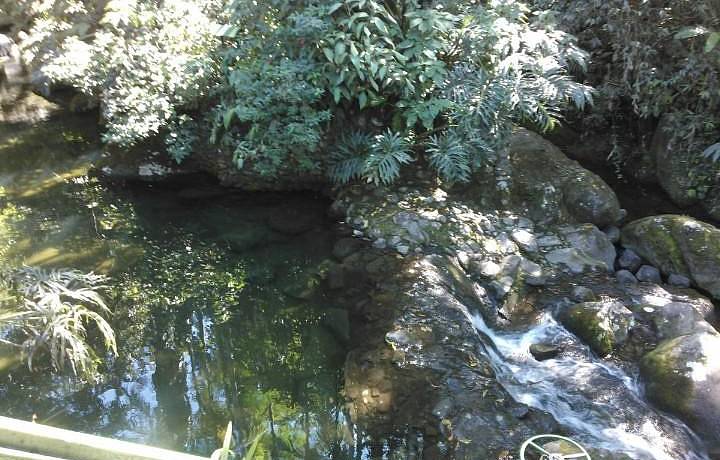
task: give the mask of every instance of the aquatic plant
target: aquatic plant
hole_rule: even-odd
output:
[[[62,370],[69,364],[74,374],[84,378],[93,378],[97,370],[97,355],[88,338],[88,326],[94,325],[103,339],[105,348],[113,354],[117,354],[114,331],[101,313],[111,314],[99,293],[108,279],[104,276],[72,270],[49,270],[33,267],[22,267],[13,275],[14,299],[6,299],[0,317],[0,324],[5,333],[2,342],[20,348],[30,370],[35,369],[38,355],[47,353],[53,369]]]

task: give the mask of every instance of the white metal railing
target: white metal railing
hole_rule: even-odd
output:
[[[208,458],[97,436],[72,431],[0,416],[0,460],[154,460],[208,460]]]

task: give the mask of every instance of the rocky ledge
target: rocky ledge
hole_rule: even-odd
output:
[[[538,405],[518,403],[496,377],[497,365],[472,319],[476,311],[494,331],[530,330],[550,313],[594,352],[595,356],[631,375],[640,374],[649,399],[662,409],[674,413],[699,433],[713,454],[720,452],[718,400],[712,389],[720,377],[719,368],[709,353],[720,337],[712,324],[716,310],[710,300],[689,287],[690,282],[712,295],[712,288],[696,267],[711,272],[719,266],[700,258],[719,254],[701,250],[713,241],[716,228],[683,218],[658,217],[619,229],[623,215],[610,188],[589,172],[578,173],[591,180],[571,181],[565,174],[554,174],[552,170],[579,166],[558,157],[559,150],[538,136],[521,131],[507,153],[508,174],[498,183],[497,170],[479,173],[471,185],[450,188],[419,173],[396,188],[349,187],[339,191],[332,211],[352,227],[354,238],[362,239],[388,259],[371,267],[379,273],[372,287],[373,300],[360,308],[361,337],[347,363],[346,386],[354,419],[367,426],[395,423],[432,426],[424,435],[443,440],[439,446],[452,446],[456,458],[511,458],[522,439],[534,433],[553,431],[579,436],[593,449],[593,458],[637,458],[637,452],[613,450],[567,424],[560,423]],[[628,433],[641,432],[631,425],[645,419],[669,442],[657,448],[670,458],[681,458],[694,449],[692,437],[643,403],[638,406],[636,418],[627,414]],[[675,240],[683,265],[669,265],[663,261],[677,252],[657,255],[645,247],[674,248],[642,238],[649,226]],[[533,346],[535,359],[555,359],[564,353],[562,343],[526,343]],[[532,169],[545,164],[542,175],[523,170],[521,157],[533,151]],[[603,404],[603,383],[590,393],[597,404]],[[686,240],[689,231],[697,245]],[[553,353],[536,355],[542,349]]]

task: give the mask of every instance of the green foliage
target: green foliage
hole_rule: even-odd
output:
[[[592,83],[597,87],[601,102],[592,117],[583,121],[588,130],[606,129],[608,124],[616,126],[618,132],[626,138],[632,130],[627,127],[636,119],[654,121],[665,114],[671,122],[672,142],[674,151],[698,154],[705,153],[705,157],[714,160],[720,159],[713,147],[720,138],[720,94],[717,90],[720,79],[720,4],[716,1],[679,0],[671,2],[629,2],[622,0],[599,1],[591,0],[534,0],[535,7],[554,9],[560,22],[566,30],[577,34],[583,46],[591,52],[593,64],[589,74]],[[632,144],[634,139],[621,139]]]
[[[234,457],[234,453],[231,449],[233,427],[232,422],[228,422],[226,430],[222,447],[213,452],[211,456],[210,460],[228,460]]]
[[[88,343],[87,326],[94,323],[104,341],[105,348],[116,354],[115,333],[100,313],[110,313],[98,291],[104,289],[105,277],[91,273],[87,274],[74,270],[54,270],[48,271],[38,268],[26,267],[18,271],[15,282],[17,291],[17,305],[13,308],[4,308],[0,320],[5,328],[9,328],[13,332],[21,331],[22,342],[16,346],[20,347],[30,369],[33,369],[36,355],[43,353],[48,353],[53,369],[62,370],[68,362],[74,374],[87,378],[95,377],[97,363],[96,354]]]
[[[100,108],[107,129],[104,135],[105,142],[127,146],[164,132],[183,111],[196,108],[207,95],[209,86],[215,77],[214,48],[217,42],[214,36],[214,22],[222,9],[222,1],[179,0],[168,2],[145,0],[100,2],[95,0],[63,0],[51,2],[24,0],[21,8],[2,5],[3,9],[12,13],[13,22],[27,23],[27,36],[21,43],[23,55],[33,72],[34,84],[49,93],[56,86],[71,86],[85,95]]]
[[[569,79],[569,67],[583,67],[585,56],[569,36],[558,31],[542,15],[532,16],[522,3],[500,0],[484,4],[458,1],[430,5],[410,0],[379,2],[371,0],[254,2],[239,0],[233,3],[233,21],[219,31],[226,43],[224,70],[226,83],[215,119],[215,140],[234,149],[238,166],[245,167],[249,158],[258,171],[271,174],[287,163],[306,169],[325,168],[331,178],[341,184],[357,178],[377,184],[390,182],[398,177],[402,166],[425,154],[445,180],[468,181],[473,169],[502,144],[513,123],[518,122],[545,130],[551,129],[568,102],[582,109],[590,100],[590,89]],[[332,133],[341,129],[364,132],[340,139]],[[451,152],[438,151],[450,146]]]
[[[317,169],[311,155],[319,149],[322,139],[322,124],[330,119],[330,111],[317,109],[314,105],[321,99],[322,91],[311,83],[316,77],[312,64],[304,61],[279,58],[278,62],[266,62],[252,61],[234,68],[227,74],[231,100],[233,104],[220,110],[222,125],[216,125],[216,130],[222,129],[226,134],[222,139],[223,144],[234,151],[234,160],[238,168],[243,168],[247,162],[263,174],[275,174],[282,163],[293,162],[300,172]],[[233,129],[236,124],[240,130]]]
[[[30,25],[23,47],[31,68],[51,85],[71,85],[99,104],[106,126],[105,141],[126,146],[159,134],[167,134],[166,144],[171,157],[180,162],[207,139],[232,156],[238,168],[251,170],[266,176],[326,172],[334,181],[343,182],[357,178],[378,184],[396,180],[403,166],[416,159],[418,165],[432,165],[446,181],[467,181],[476,166],[492,158],[492,152],[501,147],[514,122],[545,130],[552,129],[564,108],[572,104],[581,110],[590,99],[589,88],[570,79],[570,71],[583,68],[585,57],[568,34],[556,30],[545,11],[533,11],[516,0],[427,2],[416,0],[271,0],[267,1],[233,0],[224,11],[224,0],[132,1],[63,0],[58,2],[27,1],[26,13],[12,12]],[[372,139],[366,148],[344,148],[338,133],[360,131]],[[206,119],[190,115],[211,106]],[[440,146],[453,150],[439,153]]]
[[[365,160],[370,154],[370,147],[373,139],[370,135],[360,132],[354,132],[341,140],[336,148],[330,154],[330,164],[328,174],[339,183],[347,183],[354,179],[362,178],[365,165]]]
[[[362,175],[367,181],[376,185],[392,183],[400,174],[400,169],[402,165],[412,162],[413,160],[409,153],[409,142],[399,134],[389,130],[385,133],[375,136],[371,145],[369,154],[366,158]]]
[[[198,133],[200,128],[198,123],[185,113],[168,122],[168,133],[165,140],[168,154],[173,159],[179,164],[191,154],[199,142],[199,137]]]
[[[445,135],[439,136],[434,135],[430,137],[427,149],[432,166],[439,172],[440,176],[450,181],[457,180],[465,182],[469,180],[472,171],[471,164],[471,156],[462,138],[453,131],[448,131]]]
[[[346,183],[355,178],[359,178],[376,185],[391,183],[400,175],[401,166],[413,161],[410,151],[410,142],[400,134],[388,129],[385,133],[372,136],[358,132],[354,133],[342,141],[338,146],[336,152],[331,155],[329,173],[338,183]]]
[[[704,150],[703,155],[705,157],[710,159],[714,162],[716,162],[720,161],[720,143],[715,143],[710,146]]]

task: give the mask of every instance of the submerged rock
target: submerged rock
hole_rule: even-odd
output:
[[[270,228],[280,233],[288,235],[297,235],[309,231],[323,221],[323,209],[319,207],[308,207],[298,206],[297,203],[290,203],[279,208],[273,212],[268,220],[268,224]]]
[[[708,292],[716,299],[720,299],[720,230],[710,225],[685,216],[675,215],[660,215],[637,220],[625,226],[622,231],[622,244],[634,250],[644,258],[657,267],[665,274],[679,274],[692,279],[695,285]]]
[[[536,344],[532,344],[529,348],[529,351],[536,360],[541,361],[551,359],[555,357],[560,353],[560,349],[556,345],[544,343],[540,343]]]
[[[645,356],[641,363],[641,375],[644,380],[648,397],[664,409],[677,415],[706,438],[713,452],[720,453],[720,381],[720,335],[713,330],[704,330],[688,335],[684,335],[661,343],[656,349]]]
[[[349,237],[338,239],[333,248],[333,256],[340,260],[345,258],[355,252],[366,246],[366,243],[361,240],[357,238]]]

